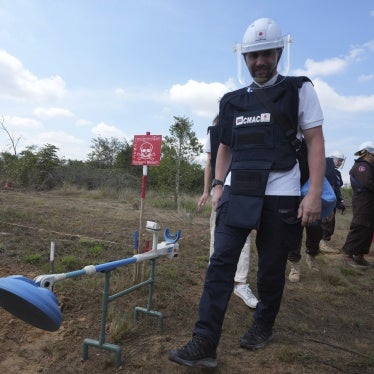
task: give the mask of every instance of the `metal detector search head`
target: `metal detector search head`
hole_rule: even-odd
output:
[[[19,319],[38,328],[49,331],[57,331],[60,327],[63,318],[60,310],[58,306],[58,301],[55,295],[49,289],[43,288],[33,281],[25,277],[18,275],[0,278],[0,307],[2,307]]]

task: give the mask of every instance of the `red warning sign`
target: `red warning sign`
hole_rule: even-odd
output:
[[[132,165],[144,165],[157,166],[160,164],[161,150],[162,139],[162,135],[151,135],[148,134],[144,135],[134,135],[133,147],[132,158]]]

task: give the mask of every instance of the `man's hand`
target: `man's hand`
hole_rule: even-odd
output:
[[[314,223],[320,219],[321,211],[321,198],[319,194],[315,195],[308,193],[302,200],[299,206],[298,213],[298,218],[301,218],[301,222],[303,226],[306,226]]]
[[[209,195],[206,191],[200,198],[198,202],[198,211],[201,211],[203,206],[205,205]]]

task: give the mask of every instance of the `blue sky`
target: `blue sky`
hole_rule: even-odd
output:
[[[293,40],[291,47],[291,75],[308,75],[314,83],[321,102],[325,118],[324,129],[327,155],[338,148],[348,157],[342,172],[348,182],[348,173],[354,159],[353,153],[362,142],[374,139],[374,4],[372,0],[347,1],[341,2],[321,0],[271,0],[260,2],[245,0],[121,0],[0,0],[0,117],[15,138],[21,137],[17,148],[18,152],[30,145],[42,146],[48,143],[59,147],[59,157],[85,160],[93,138],[102,137],[132,140],[135,134],[168,135],[174,116],[187,116],[194,124],[193,129],[203,144],[209,126],[218,109],[218,100],[227,91],[239,88],[234,45],[240,41],[248,25],[257,18],[268,17],[275,19],[285,34],[290,33]],[[2,131],[0,135],[0,151],[11,151],[6,133]]]

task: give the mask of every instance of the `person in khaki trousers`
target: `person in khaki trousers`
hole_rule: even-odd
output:
[[[245,245],[244,245],[239,259],[235,276],[234,294],[242,299],[247,306],[251,308],[255,308],[258,302],[257,298],[253,293],[247,281],[250,263],[250,236],[248,236]],[[207,156],[207,160],[204,172],[204,191],[198,202],[198,211],[201,211],[202,208],[206,203],[210,194],[211,185],[214,175],[215,158],[217,153],[218,145],[217,137],[218,121],[218,117],[217,115],[213,121],[213,126],[208,127],[208,135],[204,149]],[[210,250],[209,259],[214,251],[214,235],[216,216],[216,211],[212,208],[210,218]]]

